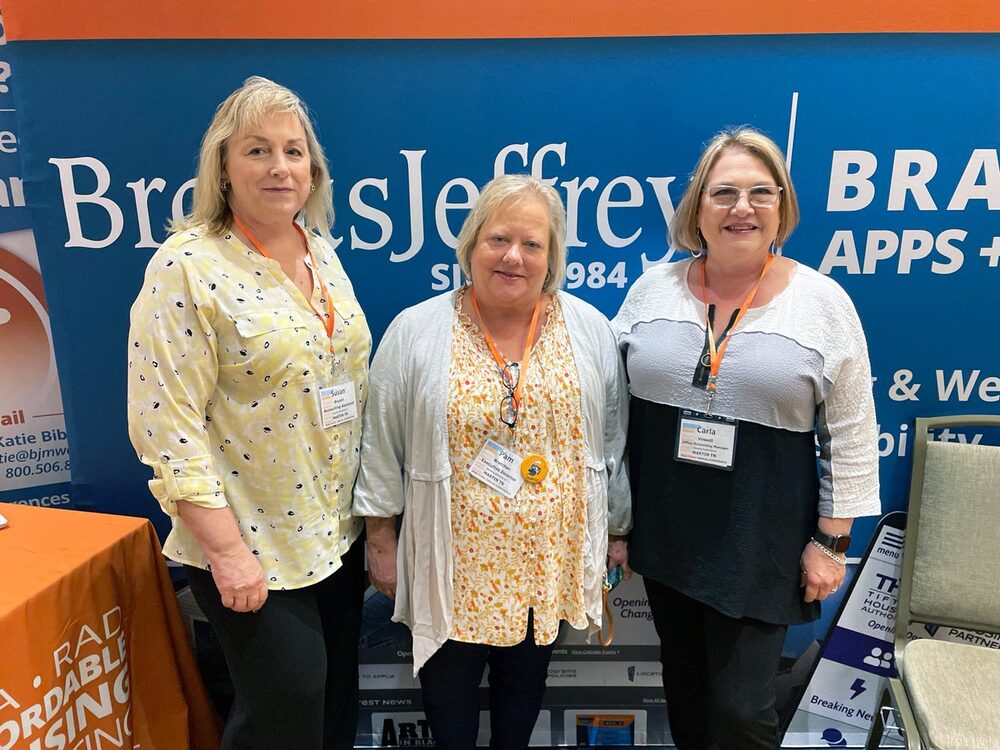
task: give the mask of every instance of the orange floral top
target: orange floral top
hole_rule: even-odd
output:
[[[587,467],[579,379],[560,305],[554,296],[547,308],[547,321],[520,377],[525,378],[516,426],[513,430],[499,420],[500,401],[508,394],[481,330],[461,310],[464,293],[457,294],[448,395],[448,434],[452,476],[451,520],[454,550],[453,598],[455,619],[451,639],[498,646],[512,646],[525,639],[529,607],[534,609],[534,639],[540,646],[554,642],[561,619],[580,629],[587,627],[583,581],[587,515],[585,482]],[[540,453],[548,460],[548,476],[538,484],[525,482],[511,501],[476,478],[467,470],[489,437],[520,454]]]

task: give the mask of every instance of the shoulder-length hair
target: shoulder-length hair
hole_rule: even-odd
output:
[[[673,217],[670,227],[670,239],[673,247],[693,253],[704,249],[704,243],[699,230],[699,214],[701,199],[709,173],[723,153],[729,150],[746,152],[760,159],[769,170],[776,185],[782,188],[778,206],[779,216],[779,225],[775,243],[776,249],[782,247],[798,223],[799,213],[797,198],[782,151],[773,140],[754,128],[746,125],[720,131],[706,145],[697,163],[687,188]]]
[[[170,224],[170,231],[179,231],[202,225],[214,234],[222,235],[232,226],[232,212],[220,183],[227,160],[229,139],[235,134],[247,131],[271,114],[292,113],[298,118],[304,130],[311,164],[311,180],[315,189],[309,195],[298,217],[307,230],[314,231],[329,239],[334,216],[329,168],[323,149],[317,138],[306,106],[293,91],[263,77],[253,75],[220,104],[202,140],[191,212]]]
[[[557,191],[533,176],[525,174],[505,174],[495,178],[484,186],[476,204],[467,216],[459,233],[455,257],[466,277],[471,279],[471,256],[481,229],[492,214],[504,203],[529,196],[539,197],[547,206],[549,218],[547,273],[542,292],[554,292],[562,285],[566,274],[566,215],[563,203]]]

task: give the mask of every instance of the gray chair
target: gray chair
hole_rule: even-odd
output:
[[[999,415],[971,415],[917,419],[908,515],[895,627],[895,663],[900,677],[890,679],[865,747],[875,750],[883,734],[886,708],[891,704],[904,734],[908,750],[997,750],[1000,746],[1000,651],[969,644],[925,639],[907,640],[911,621],[993,633],[1000,632],[1000,446],[930,441],[929,430],[949,427],[1000,426]]]

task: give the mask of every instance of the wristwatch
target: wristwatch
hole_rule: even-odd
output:
[[[817,529],[813,534],[812,539],[833,552],[842,554],[847,552],[850,546],[851,538],[849,534],[831,535]]]

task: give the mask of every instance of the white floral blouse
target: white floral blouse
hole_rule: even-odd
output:
[[[548,306],[546,323],[529,357],[518,417],[513,431],[498,419],[500,401],[507,393],[481,330],[460,311],[454,323],[448,398],[448,432],[452,469],[451,519],[454,562],[453,601],[454,605],[453,640],[512,647],[525,638],[529,607],[534,610],[534,642],[545,645],[554,642],[562,619],[580,630],[588,625],[584,594],[584,572],[587,525],[587,451],[584,438],[579,379],[561,307],[555,297]],[[489,436],[520,454],[539,453],[547,459],[548,473],[541,483],[523,483],[513,501],[499,494],[471,474],[468,468]],[[456,312],[462,303],[462,294],[456,296]]]

